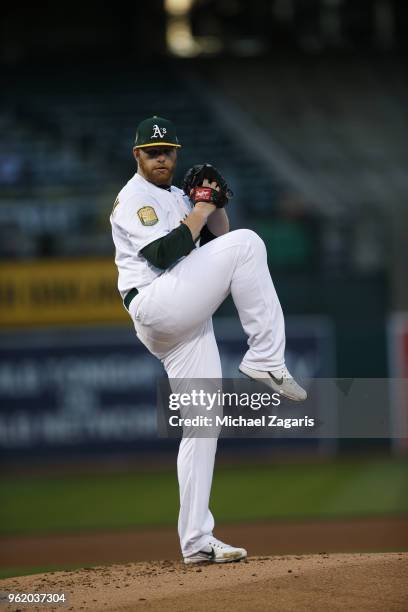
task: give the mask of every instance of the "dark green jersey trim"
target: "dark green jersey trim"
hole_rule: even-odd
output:
[[[140,251],[147,261],[156,267],[162,269],[166,269],[182,257],[188,255],[195,247],[191,232],[187,225],[181,222],[180,226],[173,230],[168,234],[154,241],[146,246]]]
[[[201,231],[200,236],[200,246],[202,246],[206,244],[216,238],[216,236],[208,229],[207,225],[204,225]]]

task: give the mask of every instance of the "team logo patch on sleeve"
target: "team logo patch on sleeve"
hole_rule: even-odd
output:
[[[158,222],[158,218],[156,213],[153,207],[149,206],[145,206],[145,207],[140,208],[137,212],[139,218],[141,222],[144,226],[151,226],[157,223]]]

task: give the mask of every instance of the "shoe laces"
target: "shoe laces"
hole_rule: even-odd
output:
[[[228,545],[221,541],[215,538],[212,538],[208,543],[208,545],[213,547],[216,548],[224,549],[229,548],[229,545]]]
[[[277,377],[277,378],[281,377],[284,379],[293,379],[293,378],[286,366],[285,366],[279,370],[272,371],[273,375]]]

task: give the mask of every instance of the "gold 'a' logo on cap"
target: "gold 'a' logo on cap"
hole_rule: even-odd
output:
[[[157,223],[158,222],[158,218],[156,213],[153,207],[149,206],[145,206],[145,207],[140,208],[137,212],[139,218],[142,224],[146,226],[151,226]]]

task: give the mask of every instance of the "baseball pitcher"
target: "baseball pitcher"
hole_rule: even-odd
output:
[[[125,306],[134,324],[137,336],[152,354],[162,361],[169,379],[222,379],[220,358],[212,323],[212,316],[227,296],[231,294],[243,328],[248,337],[248,348],[238,369],[248,377],[262,381],[274,391],[294,401],[304,400],[307,394],[294,380],[285,365],[285,333],[282,309],[268,269],[265,245],[256,233],[247,229],[229,231],[229,223],[225,208],[232,194],[221,174],[210,164],[195,165],[186,173],[182,190],[172,185],[179,145],[175,127],[169,120],[156,116],[143,120],[138,126],[133,151],[138,170],[119,193],[110,217],[118,270],[118,288]],[[213,537],[214,519],[209,509],[209,502],[217,443],[217,438],[183,437],[180,444],[177,463],[180,498],[178,529],[182,553],[185,563],[215,562],[220,563],[244,559],[247,554],[245,549],[228,545]]]

